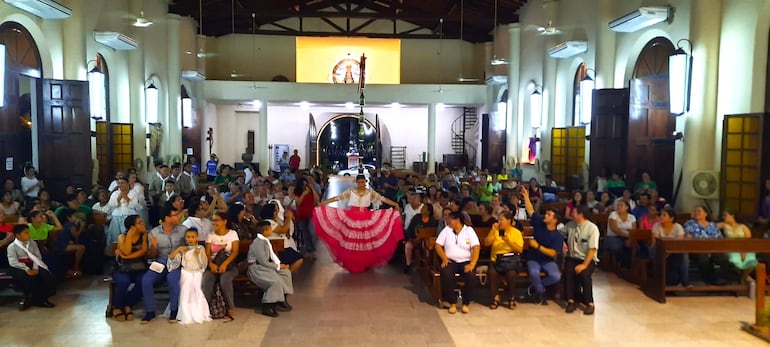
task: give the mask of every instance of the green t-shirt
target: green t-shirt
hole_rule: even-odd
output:
[[[608,189],[615,188],[625,188],[626,186],[625,182],[621,180],[616,180],[618,181],[608,179],[606,185],[604,186]]]
[[[49,232],[55,228],[54,226],[46,223],[42,224],[36,229],[31,223],[29,225],[28,223],[30,238],[32,240],[47,240]]]
[[[657,189],[657,186],[655,182],[651,181],[647,182],[639,182],[635,185],[634,190],[636,192],[640,192],[647,193],[652,189]]]

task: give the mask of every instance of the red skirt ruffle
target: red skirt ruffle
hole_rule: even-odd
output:
[[[403,237],[403,229],[399,212],[393,209],[371,211],[367,209],[361,210],[355,206],[348,210],[323,206],[314,208],[313,221],[319,238],[325,242],[334,261],[352,273],[364,272],[369,268],[385,264],[391,259],[399,242]]]

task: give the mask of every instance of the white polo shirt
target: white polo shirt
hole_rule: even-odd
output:
[[[454,262],[465,262],[471,260],[471,249],[475,246],[480,246],[480,242],[476,233],[472,227],[465,225],[459,233],[456,233],[451,227],[447,226],[440,232],[436,240],[436,243],[442,246],[448,259]]]

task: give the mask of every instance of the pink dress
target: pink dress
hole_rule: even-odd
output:
[[[396,209],[378,210],[369,210],[369,205],[373,202],[377,205],[383,199],[381,195],[371,190],[359,196],[352,188],[342,194],[341,198],[346,200],[351,209],[345,209],[323,206],[315,207],[313,219],[319,238],[325,242],[334,261],[352,273],[364,272],[369,268],[385,264],[392,257],[399,242],[403,237],[401,217]]]

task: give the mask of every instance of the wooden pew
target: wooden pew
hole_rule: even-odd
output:
[[[679,286],[666,286],[666,259],[669,254],[708,253],[747,252],[767,252],[770,248],[770,239],[657,239],[655,243],[655,256],[653,266],[655,276],[642,287],[645,294],[649,297],[661,303],[666,303],[666,292],[677,291],[713,291],[724,292],[729,291],[746,293],[749,289],[749,284],[729,285],[709,285],[697,286],[689,289]]]
[[[432,259],[430,256],[430,251],[432,248],[429,244],[431,238],[433,238],[435,243],[435,238],[437,235],[437,227],[422,227],[417,230],[417,239],[415,247],[420,247],[413,253],[418,258],[413,260],[418,264],[423,267],[432,265],[431,263]]]
[[[631,244],[631,254],[630,277],[630,282],[641,285],[646,283],[648,277],[647,270],[649,259],[638,257],[638,250],[640,246],[647,247],[652,239],[652,235],[651,230],[643,229],[634,229],[629,232],[629,236],[628,238]]]

